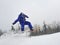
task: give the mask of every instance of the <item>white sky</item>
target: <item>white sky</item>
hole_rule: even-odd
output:
[[[29,16],[31,18],[28,19],[26,19],[32,22],[32,24],[40,24],[40,26],[45,19],[46,23],[51,23],[53,21],[59,21],[60,19],[60,0],[0,0],[0,29],[6,29],[4,30],[9,29],[10,29],[10,25],[11,26],[13,21],[17,18],[19,13],[22,12]]]

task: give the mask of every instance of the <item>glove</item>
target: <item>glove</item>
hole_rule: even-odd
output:
[[[14,25],[14,23],[11,24]]]

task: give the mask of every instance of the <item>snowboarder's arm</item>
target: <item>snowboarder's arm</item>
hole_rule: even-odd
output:
[[[29,18],[28,16],[24,14],[24,17]]]
[[[17,18],[12,24],[14,25],[15,24],[19,21],[18,20]]]

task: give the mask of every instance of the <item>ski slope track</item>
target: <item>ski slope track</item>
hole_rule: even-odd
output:
[[[0,45],[60,45],[60,32],[58,33],[48,35],[36,36],[30,37],[25,33],[21,34],[15,33],[17,34],[11,33],[9,33],[8,35],[8,33],[1,36],[0,39]]]

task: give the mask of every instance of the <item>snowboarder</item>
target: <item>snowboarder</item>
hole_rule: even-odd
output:
[[[31,31],[33,31],[33,27],[29,21],[26,21],[26,18],[30,18],[28,16],[21,12],[16,20],[12,23],[13,25],[17,23],[18,21],[21,25],[21,31],[24,32],[24,26],[27,25],[28,25]]]

